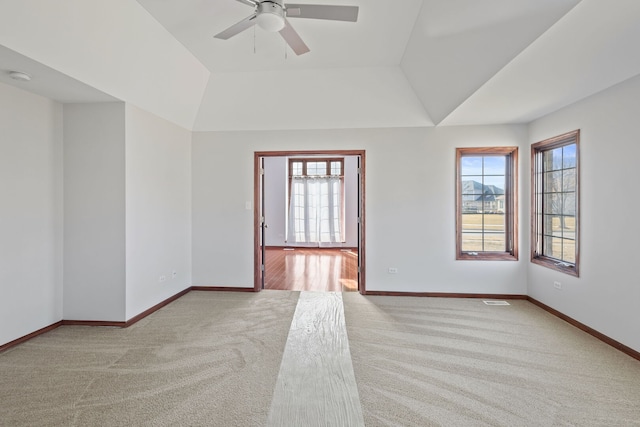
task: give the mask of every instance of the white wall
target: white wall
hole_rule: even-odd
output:
[[[191,132],[128,104],[126,114],[126,319],[130,318],[187,288],[191,285]],[[166,280],[160,281],[162,275]]]
[[[52,101],[0,83],[0,345],[11,341],[62,320],[62,106]]]
[[[526,294],[527,259],[514,262],[455,261],[455,147],[460,146],[487,146],[510,145],[527,146],[527,129],[525,125],[456,128],[387,129],[248,132],[195,132],[193,138],[193,285],[253,287],[253,212],[244,209],[245,201],[253,199],[253,152],[259,151],[366,149],[366,258],[367,290],[378,291],[494,293]],[[528,237],[522,234],[527,228],[520,222],[521,248],[528,248]],[[398,275],[388,275],[388,267],[398,267]]]
[[[64,104],[64,320],[76,320],[125,321],[125,107],[124,103],[102,103],[98,104]]]
[[[638,111],[640,113],[640,77],[636,77],[532,123],[530,127],[530,143],[535,142],[576,129],[581,129],[580,161],[580,278],[575,278],[532,264],[529,268],[529,295],[538,300],[640,352],[640,311],[637,306],[640,299],[636,265],[637,257],[638,215],[640,211],[640,199],[636,198],[640,152],[637,134]],[[554,280],[562,283],[562,290],[556,290],[553,286]]]
[[[286,243],[286,223],[288,203],[286,199],[288,184],[288,157],[281,157],[265,157],[264,162],[265,175],[264,184],[265,221],[268,227],[265,231],[265,246],[310,246],[306,244]],[[345,242],[322,245],[327,246],[354,248],[358,246],[357,235],[358,178],[357,173],[357,156],[345,156],[344,161],[344,171],[345,233]]]

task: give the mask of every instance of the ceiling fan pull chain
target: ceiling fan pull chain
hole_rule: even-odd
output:
[[[256,29],[254,25],[253,30],[253,40],[254,44],[253,49],[253,53],[256,54]]]

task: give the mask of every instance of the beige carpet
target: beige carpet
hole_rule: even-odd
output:
[[[258,294],[201,292],[190,293],[127,329],[64,326],[0,354],[0,426],[262,426],[267,418],[285,344],[298,297],[298,292],[265,291]]]
[[[640,426],[640,363],[524,301],[512,301],[510,306],[485,306],[481,300],[392,297],[364,297],[356,293],[342,294],[349,350],[365,426]],[[237,293],[192,292],[127,329],[64,326],[0,354],[0,426],[265,426],[268,420],[283,356],[299,296],[298,292],[266,291],[257,294]],[[331,414],[318,410],[315,425],[331,425]],[[300,427],[283,420],[282,425]],[[318,330],[332,330],[331,324]]]
[[[363,297],[357,294],[343,294],[350,348],[366,426],[640,426],[640,363],[525,301],[511,301],[511,306],[487,306],[481,300],[396,297]]]

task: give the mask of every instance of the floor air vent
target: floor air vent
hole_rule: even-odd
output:
[[[487,300],[483,300],[484,304],[492,306],[500,306],[511,305],[506,301],[499,301]]]

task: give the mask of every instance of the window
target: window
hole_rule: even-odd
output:
[[[460,148],[456,149],[457,179],[456,228],[457,239],[456,246],[458,260],[518,260],[517,229],[517,147],[493,147],[491,148]]]
[[[531,262],[573,275],[578,277],[579,258],[578,254],[579,220],[578,210],[579,202],[579,130],[562,135],[532,145],[532,241]]]
[[[289,178],[300,176],[312,177],[313,176],[332,176],[343,177],[344,162],[344,158],[318,159],[307,159],[289,158]]]
[[[289,162],[289,209],[287,242],[294,243],[335,243],[344,241],[344,190],[344,158],[319,159],[313,158],[306,159],[292,158]]]

